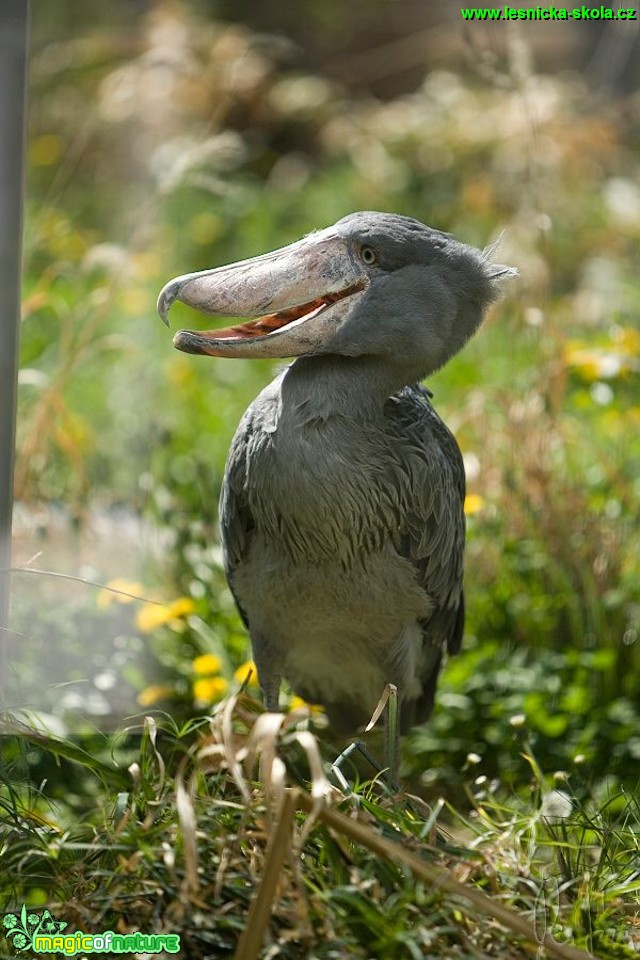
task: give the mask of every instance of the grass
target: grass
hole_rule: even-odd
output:
[[[590,954],[604,959],[632,957],[640,944],[637,921],[640,913],[640,803],[633,794],[577,800],[568,782],[553,790],[532,757],[526,758],[532,776],[529,795],[508,793],[498,784],[471,783],[464,811],[434,797],[429,804],[411,793],[390,794],[381,782],[359,782],[351,793],[340,792],[326,777],[321,761],[322,745],[301,713],[272,716],[245,694],[224,700],[212,715],[180,727],[166,718],[146,717],[141,730],[129,729],[91,753],[72,743],[4,722],[2,750],[5,762],[1,788],[0,901],[5,912],[45,909],[68,923],[68,931],[175,932],[181,935],[183,955],[194,958],[235,956],[239,960],[263,957],[526,957],[539,948],[544,956],[578,960]],[[44,752],[79,771],[85,811],[76,817],[28,778],[34,752]],[[7,942],[0,938],[0,956],[7,956]]]

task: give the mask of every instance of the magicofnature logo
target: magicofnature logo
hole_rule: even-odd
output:
[[[36,954],[62,954],[66,956],[75,956],[80,953],[149,954],[178,953],[180,949],[180,935],[174,933],[146,934],[138,932],[122,934],[109,930],[96,934],[88,934],[80,930],[70,933],[63,933],[68,923],[55,919],[47,909],[40,915],[29,910],[23,905],[20,913],[7,913],[2,920],[3,931],[15,950],[20,952],[28,950]]]
[[[20,914],[9,913],[4,916],[3,921],[4,932],[6,937],[11,940],[13,948],[20,951],[32,948],[35,937],[39,934],[53,936],[61,933],[67,926],[66,922],[55,919],[47,909],[40,915],[33,912],[27,912],[27,907],[23,904]]]

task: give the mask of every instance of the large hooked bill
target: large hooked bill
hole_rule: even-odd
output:
[[[204,331],[179,330],[174,337],[174,346],[183,352],[231,357],[293,357],[315,352],[328,341],[369,283],[366,273],[351,248],[332,229],[312,234],[297,242],[261,256],[217,268],[179,276],[165,285],[158,298],[158,311],[165,324],[170,306],[178,300],[205,313],[224,316],[257,318],[227,328]]]

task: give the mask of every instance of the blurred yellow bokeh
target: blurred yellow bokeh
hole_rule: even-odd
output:
[[[465,496],[464,507],[464,513],[468,516],[474,515],[482,510],[485,504],[484,498],[480,494],[472,493]]]
[[[193,684],[193,694],[196,701],[207,703],[213,702],[219,700],[227,693],[229,686],[228,682],[223,676],[212,677],[195,680]]]
[[[195,609],[195,604],[190,598],[182,597],[167,605],[161,604],[145,604],[136,614],[135,621],[137,629],[143,633],[149,633],[161,626],[171,624],[192,613]]]
[[[198,674],[216,674],[221,670],[222,664],[220,657],[211,653],[206,653],[197,657],[193,660],[192,665],[194,672]]]
[[[296,709],[307,708],[312,715],[318,715],[323,713],[324,711],[322,706],[317,704],[312,704],[295,694],[291,696],[288,707],[289,712],[296,710]]]
[[[62,138],[53,134],[44,134],[34,139],[31,143],[29,149],[29,160],[33,165],[42,167],[53,165],[59,160],[63,153],[64,144]]]
[[[169,685],[151,685],[140,692],[137,697],[138,704],[144,707],[152,706],[157,703],[171,698],[173,694],[173,688]]]
[[[108,582],[105,586],[99,593],[97,597],[97,604],[99,608],[104,609],[113,603],[129,604],[133,602],[137,599],[143,597],[144,589],[140,583],[122,578],[118,578]]]
[[[237,683],[242,684],[246,683],[249,688],[258,688],[259,684],[257,670],[256,666],[253,660],[247,660],[238,667],[234,672],[234,679]]]

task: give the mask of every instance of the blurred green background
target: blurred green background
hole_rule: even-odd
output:
[[[640,163],[640,115],[635,32],[589,24],[463,24],[457,6],[407,2],[221,3],[92,1],[33,6],[23,322],[16,483],[16,535],[9,705],[39,711],[49,725],[69,735],[116,727],[130,713],[156,707],[186,719],[233,687],[249,647],[222,574],[216,528],[217,498],[228,445],[244,408],[274,373],[273,363],[215,360],[178,355],[154,312],[157,293],[170,276],[262,253],[360,208],[406,213],[481,247],[503,234],[500,258],[517,265],[522,275],[467,349],[430,382],[437,409],[457,434],[468,470],[467,624],[464,653],[447,666],[433,720],[408,739],[405,766],[429,783],[456,785],[474,763],[480,775],[512,783],[528,773],[519,756],[525,743],[547,773],[562,769],[586,784],[636,784],[640,776],[640,392]],[[188,309],[176,306],[174,324],[198,324]],[[66,580],[32,572],[35,568],[79,578]]]

